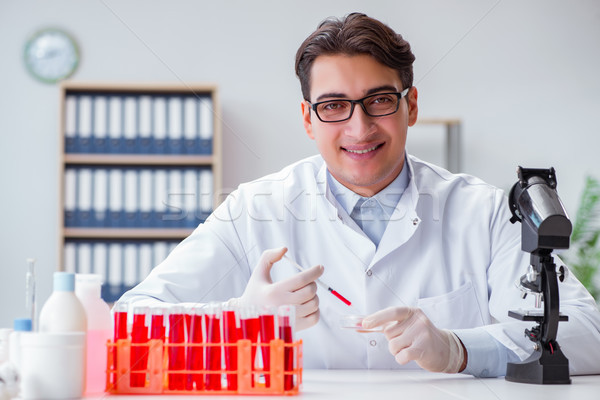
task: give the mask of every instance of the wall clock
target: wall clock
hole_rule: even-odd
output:
[[[47,28],[37,32],[27,41],[24,51],[24,56],[25,64],[28,70],[34,77],[43,82],[48,83],[54,83],[66,78],[73,74],[79,63],[79,49],[74,39],[68,34],[60,29],[52,28]]]

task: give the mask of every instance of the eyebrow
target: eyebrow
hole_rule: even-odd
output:
[[[398,90],[397,88],[391,85],[382,85],[368,90],[365,95],[366,96],[380,92],[385,91],[397,92]],[[332,92],[328,93],[324,93],[317,97],[316,102],[318,102],[324,99],[331,98],[342,98],[346,99],[349,97],[345,94],[340,92]]]

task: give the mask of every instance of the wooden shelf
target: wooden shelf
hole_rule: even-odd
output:
[[[157,165],[184,166],[213,165],[215,158],[211,155],[147,155],[111,154],[76,154],[71,153],[63,155],[65,164],[94,165]]]
[[[146,229],[140,228],[64,228],[64,238],[73,239],[140,239],[144,240],[149,239],[165,240],[172,239],[182,239],[188,236],[192,233],[193,229],[164,229],[150,228]]]

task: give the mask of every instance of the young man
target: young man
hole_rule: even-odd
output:
[[[514,284],[529,264],[529,254],[521,252],[520,227],[509,222],[510,214],[503,192],[473,177],[454,174],[405,154],[407,128],[416,123],[418,91],[412,84],[413,55],[407,42],[387,26],[362,14],[351,14],[345,18],[325,20],[297,51],[296,68],[304,98],[301,107],[306,133],[316,142],[320,155],[299,161],[277,173],[240,186],[217,210],[170,254],[143,282],[123,296],[122,300],[150,304],[160,302],[197,304],[217,300],[240,304],[296,305],[297,328],[304,343],[305,368],[400,368],[406,364],[438,372],[464,372],[479,376],[504,375],[507,361],[524,360],[532,351],[532,344],[522,333],[532,325],[508,318],[507,310],[534,307],[530,300],[523,300]],[[600,315],[591,296],[572,275],[561,286],[561,311],[570,317],[560,325],[558,339],[574,373],[600,373]],[[358,333],[340,328],[339,319],[346,314],[366,314],[363,328],[383,328],[383,332]],[[351,308],[326,291],[316,290],[318,277],[331,284],[353,303]],[[309,269],[299,273],[282,256],[287,253],[290,258]]]

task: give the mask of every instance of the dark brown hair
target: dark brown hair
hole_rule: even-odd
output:
[[[296,54],[295,70],[301,84],[302,94],[305,100],[310,101],[310,75],[313,62],[320,55],[342,54],[351,55],[367,54],[373,57],[380,63],[397,71],[404,88],[412,87],[413,75],[412,65],[415,59],[409,44],[401,35],[394,32],[391,28],[379,21],[360,13],[352,13],[341,19],[329,18],[320,23],[318,27],[301,45]]]

